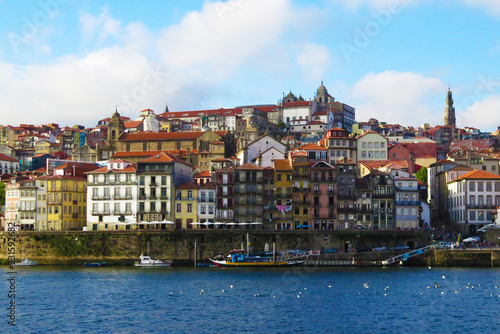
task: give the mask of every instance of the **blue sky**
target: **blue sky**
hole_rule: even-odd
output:
[[[40,124],[54,122],[64,125],[94,126],[98,120],[110,116],[116,105],[121,114],[135,119],[143,109],[150,108],[161,114],[167,104],[171,111],[177,111],[276,103],[282,94],[290,91],[307,99],[312,97],[322,81],[335,98],[356,108],[356,119],[363,122],[374,116],[380,121],[417,126],[427,122],[433,126],[442,124],[445,96],[449,85],[454,95],[458,126],[474,126],[484,131],[495,130],[500,124],[500,1],[494,0],[315,0],[147,1],[92,1],[58,0],[23,1],[0,0],[0,124]]]

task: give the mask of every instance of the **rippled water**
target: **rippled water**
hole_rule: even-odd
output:
[[[308,268],[278,269],[210,268],[199,269],[161,268],[123,268],[49,267],[40,266],[28,268],[18,268],[16,287],[16,332],[31,333],[258,333],[500,333],[500,269],[397,268],[330,268],[326,269]],[[4,285],[0,306],[4,311],[8,305],[7,284],[3,279]],[[6,317],[2,317],[0,333],[9,330]]]

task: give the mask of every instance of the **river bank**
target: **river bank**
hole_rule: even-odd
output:
[[[251,251],[259,252],[275,243],[278,251],[293,249],[307,249],[314,250],[337,249],[339,253],[315,255],[310,258],[309,265],[329,266],[340,265],[368,265],[377,263],[403,252],[369,252],[357,253],[349,250],[364,248],[370,249],[383,245],[389,248],[396,245],[408,245],[413,249],[430,244],[430,237],[428,233],[420,231],[348,231],[306,231],[268,230],[186,230],[152,231],[94,232],[70,231],[66,232],[20,232],[15,234],[15,247],[9,247],[9,235],[5,232],[0,232],[0,264],[9,264],[9,253],[14,254],[17,262],[24,258],[28,258],[38,261],[40,265],[82,265],[88,262],[106,262],[112,266],[130,266],[138,259],[140,254],[148,250],[153,258],[172,259],[174,266],[191,266],[232,249],[249,247]],[[429,266],[500,267],[500,249],[479,250],[475,249],[461,250],[437,250],[411,258],[403,264],[410,266]]]

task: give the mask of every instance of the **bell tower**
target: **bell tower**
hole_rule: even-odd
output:
[[[447,94],[446,102],[446,106],[444,114],[444,125],[447,126],[447,125],[456,126],[455,107],[454,109],[453,102],[452,93],[449,87]]]

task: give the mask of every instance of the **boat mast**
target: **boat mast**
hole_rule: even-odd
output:
[[[247,231],[246,235],[247,249],[247,254],[251,253],[250,252],[249,244],[250,246],[249,238],[249,234]]]
[[[276,261],[276,244],[277,243],[273,242],[273,263],[277,262]]]

